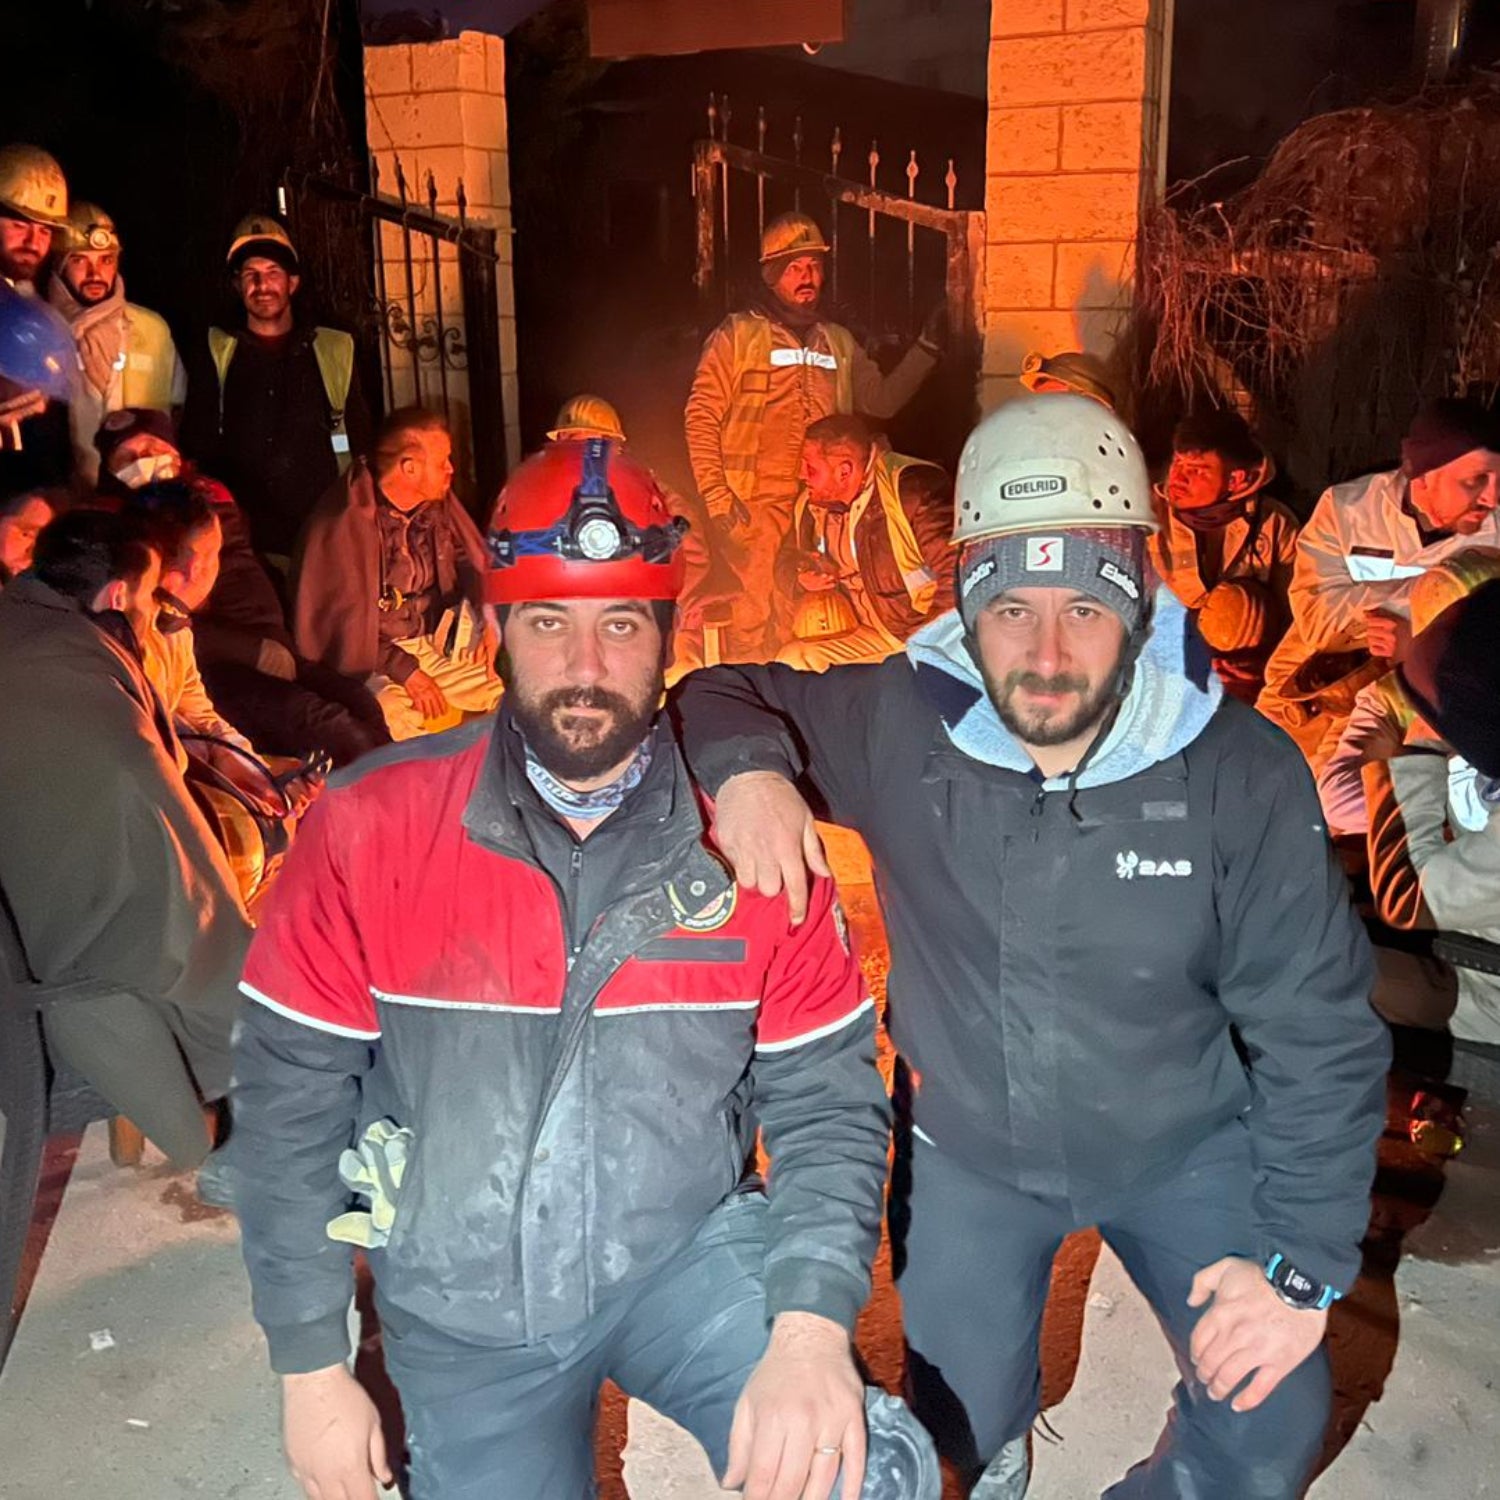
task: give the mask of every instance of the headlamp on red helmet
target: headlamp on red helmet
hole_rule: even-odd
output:
[[[670,514],[659,486],[648,471],[613,451],[619,446],[608,439],[592,438],[583,441],[554,443],[522,465],[502,491],[487,541],[491,570],[486,579],[486,600],[498,604],[551,598],[608,597],[675,600],[683,583],[684,561],[679,550],[689,522]]]

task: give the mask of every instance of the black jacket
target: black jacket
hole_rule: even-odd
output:
[[[1387,1036],[1369,1005],[1369,949],[1324,835],[1312,780],[1290,741],[1241,704],[1224,702],[1185,748],[1111,785],[1049,790],[1036,776],[988,764],[957,749],[947,729],[978,696],[950,677],[903,657],[809,675],[784,667],[723,667],[690,676],[677,691],[684,746],[694,773],[712,794],[737,770],[797,772],[834,820],[858,830],[869,844],[891,943],[889,1028],[917,1079],[913,1122],[942,1149],[1028,1193],[1066,1199],[1083,1219],[1126,1187],[1164,1176],[1189,1147],[1238,1114],[1247,1117],[1258,1169],[1256,1258],[1278,1250],[1309,1275],[1345,1288],[1356,1274],[1383,1105]]]
[[[290,557],[299,530],[322,495],[340,475],[332,440],[332,413],[313,346],[316,328],[296,326],[284,341],[266,342],[241,331],[221,390],[206,345],[194,354],[182,429],[183,452],[228,487],[248,519],[255,549],[263,553]],[[343,415],[352,454],[368,452],[372,434],[356,361]]]

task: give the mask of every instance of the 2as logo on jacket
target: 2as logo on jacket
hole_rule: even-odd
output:
[[[1186,859],[1172,860],[1142,859],[1133,849],[1116,853],[1116,875],[1119,880],[1132,880],[1139,878],[1171,877],[1182,878],[1191,876],[1193,872],[1192,862]]]

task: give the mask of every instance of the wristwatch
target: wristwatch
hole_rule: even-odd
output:
[[[1263,1268],[1267,1279],[1281,1300],[1289,1306],[1299,1310],[1325,1310],[1342,1297],[1343,1293],[1328,1285],[1316,1281],[1299,1270],[1278,1252],[1271,1255]]]

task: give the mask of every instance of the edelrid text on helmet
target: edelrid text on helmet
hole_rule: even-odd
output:
[[[487,541],[491,570],[486,574],[485,599],[494,605],[563,598],[625,598],[675,601],[681,590],[686,566],[680,547],[689,523],[669,512],[664,493],[649,470],[620,454],[617,446],[604,438],[554,442],[520,466],[499,495]]]
[[[0,215],[27,220],[55,229],[66,227],[69,203],[66,180],[59,164],[49,153],[36,146],[24,144],[12,144],[0,148]]]
[[[1045,528],[1126,527],[1157,531],[1148,472],[1136,441],[1123,421],[1099,402],[1081,395],[1047,394],[1016,398],[983,418],[965,443],[956,475],[954,543],[965,544],[990,537]]]

